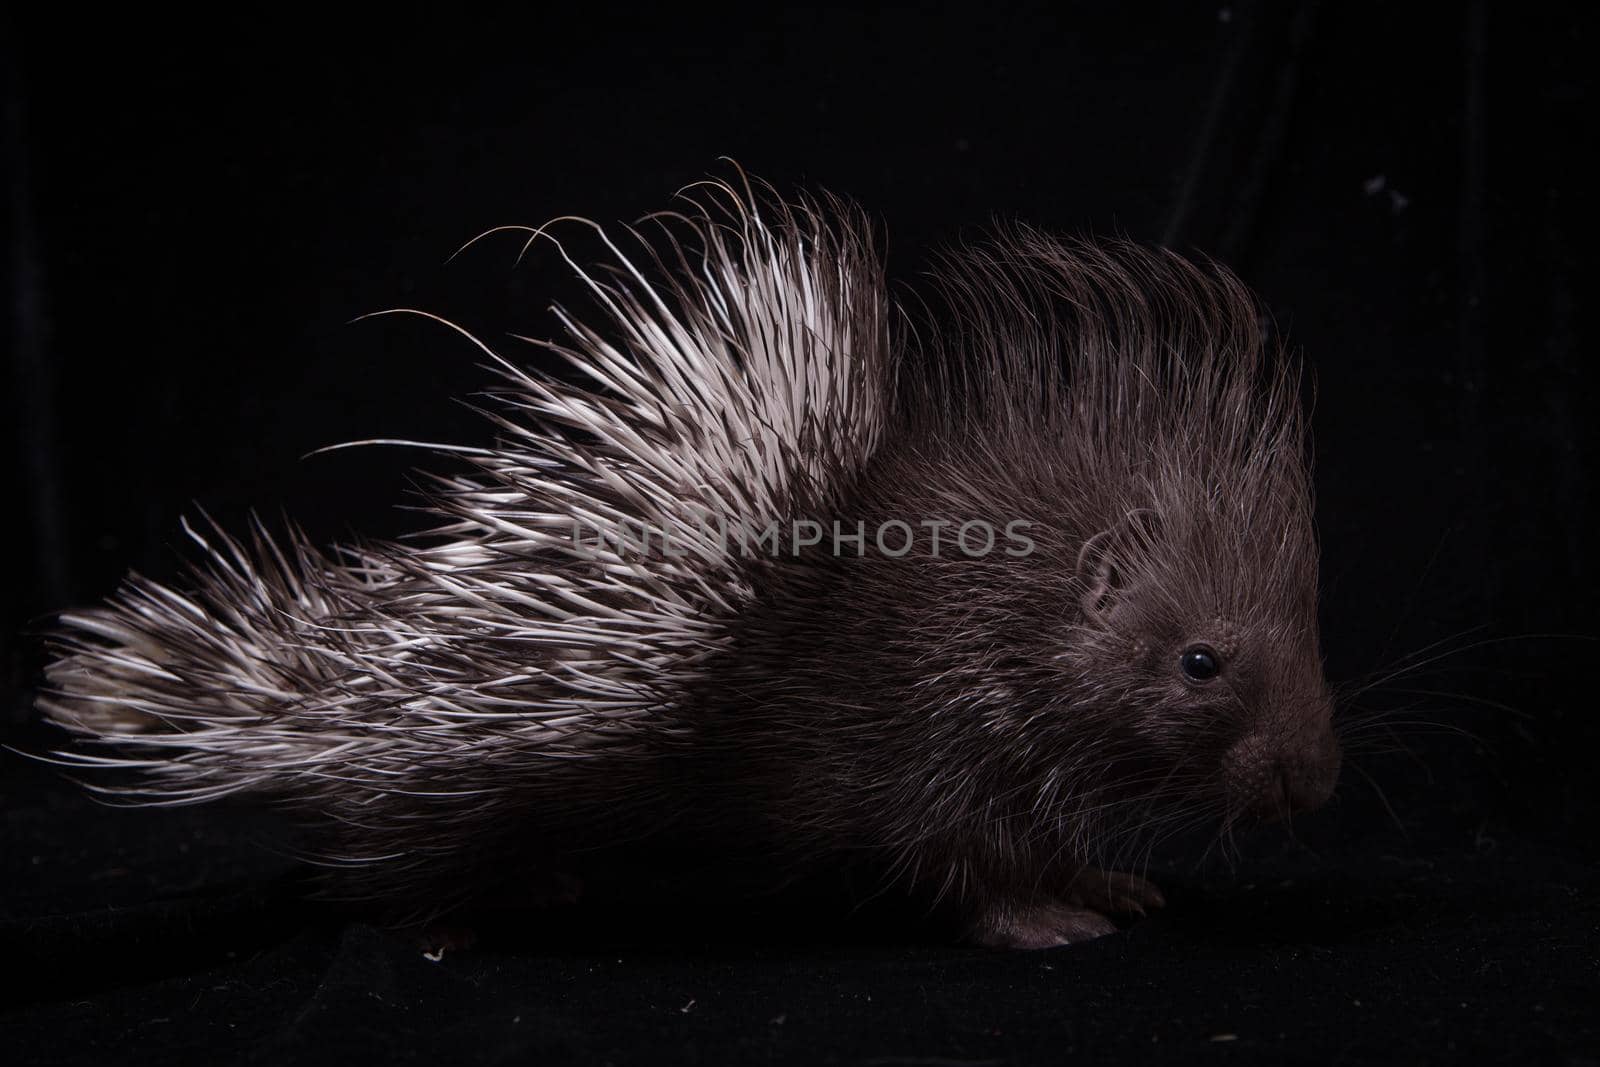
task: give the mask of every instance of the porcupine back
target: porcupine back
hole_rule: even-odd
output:
[[[648,218],[655,242],[630,227],[627,252],[601,231],[612,262],[599,272],[567,260],[600,311],[590,323],[554,308],[566,338],[542,345],[576,370],[579,382],[519,367],[452,325],[487,356],[501,380],[493,446],[443,449],[468,469],[436,480],[427,504],[439,525],[422,543],[350,544],[323,553],[295,531],[280,545],[257,525],[246,540],[184,525],[203,553],[183,590],[131,575],[106,606],[64,614],[40,709],[84,741],[58,758],[83,769],[124,772],[86,783],[118,801],[171,805],[256,793],[279,800],[312,824],[313,858],[338,867],[338,892],[438,902],[518,831],[536,833],[542,815],[581,828],[585,815],[614,824],[655,805],[628,764],[642,733],[673,731],[683,689],[721,646],[750,591],[750,578],[706,516],[759,527],[810,510],[874,452],[893,385],[886,293],[864,218],[835,200],[796,203],[708,182],[677,212]],[[642,553],[576,533],[629,529],[665,533],[678,554]],[[554,237],[526,230],[529,245]]]
[[[1138,539],[1124,569],[1220,566],[1304,597],[1310,495],[1300,454],[1302,425],[1287,365],[1265,364],[1254,303],[1227,272],[1121,242],[1059,242],[1022,229],[952,255],[940,270],[944,314],[901,334],[863,218],[834,200],[786,206],[767,194],[711,183],[628,251],[606,239],[611,265],[595,272],[569,261],[600,309],[592,323],[555,309],[567,337],[547,347],[577,370],[577,383],[520,368],[471,337],[501,376],[494,446],[444,449],[468,469],[436,480],[434,535],[420,543],[348,545],[324,554],[293,534],[280,546],[257,528],[245,544],[218,531],[194,534],[204,553],[185,592],[132,577],[106,607],[67,615],[42,708],[87,741],[61,758],[133,775],[102,787],[131,802],[192,803],[244,792],[272,796],[311,821],[319,858],[340,868],[341,892],[435,903],[491,864],[510,834],[626,834],[697,802],[671,793],[647,765],[670,745],[718,747],[733,788],[706,803],[778,804],[771,821],[812,853],[836,844],[885,848],[905,872],[934,866],[956,881],[993,874],[966,869],[973,836],[1004,837],[995,798],[1018,796],[1017,775],[1037,774],[1029,804],[1095,796],[1089,754],[1120,700],[1114,678],[1080,681],[1079,754],[1057,748],[1072,774],[1019,759],[1041,747],[1015,734],[980,735],[981,714],[949,730],[950,713],[1047,678],[995,680],[995,650],[935,605],[901,644],[923,648],[890,663],[859,625],[874,609],[905,618],[926,609],[905,591],[940,581],[981,593],[986,572],[963,561],[747,557],[714,528],[916,513],[962,503],[970,514],[1040,516],[1043,554],[1028,565],[1067,584],[1090,536],[1138,512],[1158,513],[1171,531],[1201,530],[1207,559],[1170,559]],[[575,518],[586,528],[666,530],[678,555],[574,542]],[[783,763],[810,788],[769,790],[764,778]],[[1021,841],[993,839],[980,851],[1014,855]]]

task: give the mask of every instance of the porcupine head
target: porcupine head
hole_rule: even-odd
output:
[[[709,841],[736,825],[797,866],[849,854],[958,915],[973,941],[1033,948],[1093,937],[1162,900],[1136,868],[1161,836],[1188,825],[1286,817],[1329,796],[1340,762],[1320,660],[1310,477],[1297,370],[1266,340],[1255,301],[1226,269],[1120,241],[1059,240],[1019,226],[945,256],[930,301],[903,308],[890,297],[865,219],[834,199],[782,203],[768,191],[717,182],[687,193],[682,208],[604,243],[605,270],[591,269],[541,230],[595,298],[588,318],[557,308],[561,339],[537,343],[574,372],[562,377],[529,370],[450,324],[500,375],[492,441],[442,449],[462,471],[437,477],[432,534],[417,541],[317,549],[300,537],[194,532],[203,557],[181,589],[131,577],[105,607],[65,615],[41,708],[81,740],[57,758],[113,777],[100,787],[134,802],[191,803],[239,793],[266,795],[300,814],[342,892],[427,911],[451,902],[509,848],[549,853],[689,827]]]

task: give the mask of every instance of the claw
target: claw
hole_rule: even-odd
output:
[[[1068,903],[1112,914],[1143,918],[1148,912],[1165,906],[1165,897],[1156,885],[1137,875],[1085,867],[1073,879],[1063,897]]]

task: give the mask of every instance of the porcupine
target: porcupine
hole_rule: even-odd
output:
[[[539,343],[573,374],[523,368],[441,318],[485,355],[500,380],[492,445],[440,448],[460,464],[428,493],[435,527],[421,540],[315,549],[304,536],[188,529],[203,551],[186,590],[131,576],[104,607],[64,615],[40,708],[81,740],[57,756],[86,769],[124,771],[98,787],[128,801],[184,805],[242,793],[270,797],[301,816],[338,892],[420,915],[442,910],[493,879],[510,854],[551,870],[586,849],[688,839],[762,852],[794,871],[847,855],[956,914],[974,942],[1031,948],[1082,940],[1163,901],[1143,876],[1112,872],[1161,833],[1197,822],[1287,816],[1329,796],[1341,760],[1319,656],[1317,569],[1307,435],[1295,360],[1268,339],[1257,302],[1225,267],[1121,240],[1057,239],[1017,224],[944,256],[928,303],[893,300],[864,213],[830,196],[785,201],[763,185],[711,181],[692,188],[629,253],[596,225],[609,264],[586,269],[543,230],[599,309],[588,321],[556,306],[563,340]]]

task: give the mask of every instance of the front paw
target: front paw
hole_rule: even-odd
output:
[[[1003,949],[1041,949],[1081,942],[1116,932],[1117,926],[1099,911],[1056,900],[1041,900],[1025,904],[1007,903],[992,905],[981,914],[968,931],[970,941],[987,947]]]
[[[1148,912],[1165,906],[1165,899],[1159,888],[1144,878],[1134,875],[1091,867],[1080,870],[1062,894],[1062,899],[1073,905],[1112,915],[1143,918]]]

